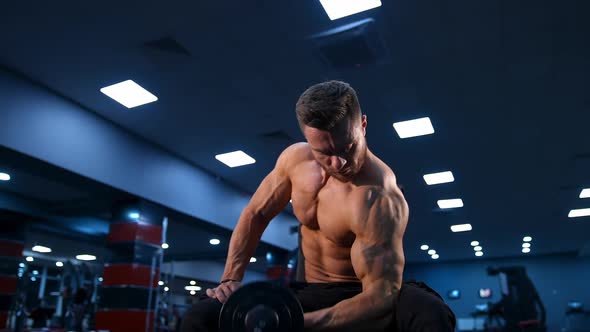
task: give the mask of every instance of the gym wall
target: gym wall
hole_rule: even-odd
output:
[[[568,302],[574,300],[582,302],[587,310],[590,306],[590,258],[574,256],[569,254],[536,257],[474,261],[464,262],[436,263],[407,265],[404,274],[404,280],[414,280],[423,281],[440,293],[453,310],[458,318],[470,318],[477,304],[484,304],[488,302],[499,302],[501,296],[498,276],[488,276],[486,270],[488,266],[510,266],[519,265],[525,267],[543,302],[547,313],[547,331],[560,331],[563,325]],[[493,294],[491,299],[480,299],[477,292],[481,288],[490,288]],[[448,299],[447,292],[452,289],[458,289],[461,293],[461,298],[454,300]]]

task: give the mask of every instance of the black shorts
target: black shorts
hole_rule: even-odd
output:
[[[455,317],[453,313],[438,294],[424,283],[407,282],[402,285],[396,304],[392,303],[392,325],[387,331],[410,332],[455,332]],[[343,300],[359,294],[362,290],[361,283],[293,283],[288,286],[295,294],[302,306],[304,313],[330,307]],[[217,331],[219,313],[222,305],[218,300],[209,298],[203,294],[198,302],[188,311],[182,320],[180,332]]]

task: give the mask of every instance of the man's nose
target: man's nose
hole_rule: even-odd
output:
[[[337,170],[341,170],[346,164],[347,162],[347,160],[341,157],[337,156],[332,156],[330,159],[330,166]]]

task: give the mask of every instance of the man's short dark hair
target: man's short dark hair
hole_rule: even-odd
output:
[[[350,119],[360,119],[361,111],[357,96],[355,91],[348,83],[333,80],[316,84],[307,89],[300,97],[296,105],[296,114],[300,127],[307,126],[323,130],[331,130],[342,120],[347,117]]]

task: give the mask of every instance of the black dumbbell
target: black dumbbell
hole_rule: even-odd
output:
[[[303,331],[303,311],[301,305],[295,296],[290,290],[275,283],[265,282],[255,282],[243,286],[234,292],[223,305],[221,311],[219,319],[219,331],[224,332],[297,332]]]

